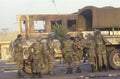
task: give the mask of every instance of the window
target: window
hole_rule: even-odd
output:
[[[62,25],[62,20],[53,20],[55,21],[51,21],[51,29],[53,29],[53,27],[57,22],[58,25]]]
[[[34,31],[37,32],[41,32],[45,31],[45,20],[36,20],[38,21],[34,21]]]
[[[68,20],[67,22],[68,30],[71,31],[76,31],[76,20]]]
[[[62,25],[62,20],[55,20],[50,22],[52,23],[50,24],[55,25],[55,23],[60,24],[58,25]]]
[[[21,21],[22,32],[25,33],[26,31],[26,21]]]

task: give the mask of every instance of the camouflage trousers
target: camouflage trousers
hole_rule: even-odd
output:
[[[20,72],[22,70],[23,66],[23,59],[21,57],[17,57],[19,58],[16,58],[16,63],[18,72]]]
[[[42,66],[40,60],[38,59],[33,59],[32,66],[33,67],[32,70],[34,73],[38,73],[41,72],[42,67],[40,66]]]
[[[89,64],[94,66],[95,68],[96,66],[97,58],[95,57],[90,57],[89,56],[88,61]]]
[[[100,54],[96,55],[98,56],[98,66],[101,67],[104,65],[107,66],[107,58],[106,54]]]
[[[74,60],[76,64],[76,67],[80,67],[80,63],[82,59],[83,53],[78,51],[76,51],[73,57]]]
[[[104,46],[100,46],[102,47],[97,47],[96,52],[98,59],[98,68],[100,68],[100,70],[103,66],[107,67],[107,54],[106,50]]]
[[[94,48],[90,48],[88,52],[89,58],[88,57],[88,62],[89,64],[94,66],[95,68],[97,65],[97,57],[95,53],[95,49]]]
[[[68,68],[72,68],[73,58],[72,52],[70,51],[68,51],[65,55],[65,67]]]
[[[49,50],[46,50],[45,53],[45,61],[47,62],[49,69],[48,67],[48,72],[53,72],[54,68],[54,64],[55,60],[54,62],[54,56],[51,54],[50,54]]]

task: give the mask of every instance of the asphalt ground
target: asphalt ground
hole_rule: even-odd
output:
[[[66,71],[64,67],[63,66],[59,66],[55,67],[54,72],[55,70],[55,75],[43,75],[43,78],[41,78],[42,79],[120,79],[120,70],[110,70],[106,72],[105,71],[101,72],[97,72],[91,73],[90,70],[90,66],[86,64],[82,64],[80,68],[82,69],[82,72],[80,73],[75,73],[76,67],[75,69],[75,65],[73,69],[73,74],[67,74],[65,73]],[[0,61],[0,79],[18,79],[20,78],[17,78],[16,73],[16,65],[14,64],[6,64],[5,61]],[[40,79],[40,78],[29,78],[33,75],[31,74],[27,74],[23,72],[22,73],[24,76],[25,77],[20,79]]]

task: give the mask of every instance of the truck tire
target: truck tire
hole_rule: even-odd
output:
[[[115,70],[120,69],[120,54],[119,50],[113,50],[110,54],[109,52],[108,58],[108,62],[111,68],[115,69],[117,69]]]
[[[25,58],[23,65],[23,71],[28,74],[29,74],[33,73],[31,71],[31,65],[30,61],[29,61],[26,59]],[[45,66],[46,67],[42,68],[41,73],[43,74],[47,74],[48,72],[48,66],[46,62],[45,64]]]

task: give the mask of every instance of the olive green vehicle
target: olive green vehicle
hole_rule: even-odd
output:
[[[99,8],[91,6],[87,6],[89,7],[84,7],[83,9],[79,9],[79,11],[73,14],[59,15],[55,14],[57,15],[18,15],[17,17],[18,21],[19,33],[20,33],[24,36],[25,40],[30,40],[34,39],[34,36],[39,35],[40,35],[44,38],[46,38],[49,33],[52,32],[52,25],[56,24],[54,23],[56,22],[61,25],[66,27],[68,29],[68,33],[72,36],[74,36],[80,32],[81,32],[85,35],[84,36],[88,33],[89,33],[93,34],[93,30],[97,28],[98,29],[100,29],[101,33],[107,41],[106,46],[107,50],[107,54],[108,64],[110,68],[115,69],[120,69],[120,8],[107,7]],[[24,65],[23,70],[29,73],[31,72],[30,63],[29,61],[28,63],[27,57],[24,61]],[[41,22],[45,23],[43,24],[45,28],[41,30],[41,29],[36,30],[35,28],[35,24],[37,23],[41,23]],[[56,58],[61,59],[62,56],[62,52],[58,53],[56,50],[55,57]],[[48,66],[47,68],[47,64],[44,69],[43,67],[43,71],[44,73],[47,72]],[[62,35],[61,36],[62,38]]]

